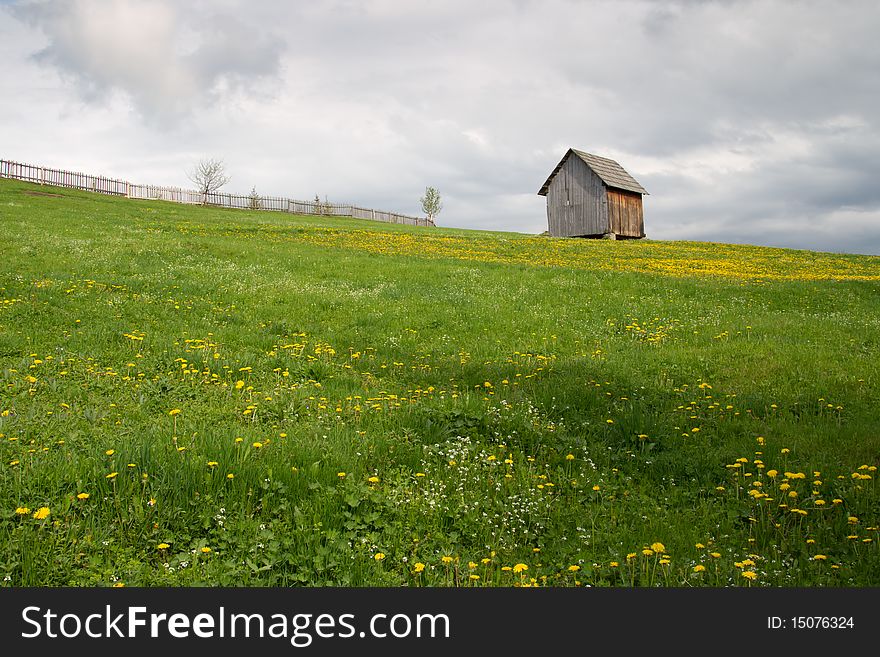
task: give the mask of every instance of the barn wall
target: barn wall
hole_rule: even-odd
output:
[[[548,226],[551,236],[572,236],[600,235],[608,232],[608,218],[604,183],[578,157],[570,156],[549,185],[547,196]]]
[[[644,230],[642,200],[642,196],[638,193],[612,188],[607,188],[607,208],[612,232],[619,236],[638,238],[644,237]]]

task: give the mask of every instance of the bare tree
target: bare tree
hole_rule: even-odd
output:
[[[333,206],[328,200],[326,194],[323,202],[321,200],[318,194],[316,194],[313,204],[314,206],[313,214],[323,215],[327,216],[332,214]]]
[[[423,210],[427,216],[427,220],[430,225],[434,225],[434,219],[442,209],[442,203],[440,195],[437,189],[432,187],[426,187],[425,196],[420,199]]]
[[[225,166],[222,160],[214,158],[207,158],[199,161],[187,174],[188,178],[196,185],[198,191],[203,197],[203,203],[207,204],[207,198],[209,194],[213,194],[230,181],[230,177],[225,173]]]
[[[249,209],[254,210],[258,210],[262,209],[262,203],[261,198],[257,192],[257,191],[254,185],[248,197],[249,201]]]

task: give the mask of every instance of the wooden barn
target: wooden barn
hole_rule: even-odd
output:
[[[603,237],[613,239],[628,239],[645,237],[642,201],[642,195],[649,193],[615,161],[570,148],[537,193],[547,198],[547,210],[550,235],[558,237]]]

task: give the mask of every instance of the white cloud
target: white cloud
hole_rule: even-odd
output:
[[[179,3],[165,2],[144,3],[133,0],[46,0],[16,6],[12,14],[45,33],[49,43],[33,55],[38,62],[54,68],[70,80],[78,93],[88,101],[103,101],[115,92],[121,92],[131,100],[134,109],[148,120],[178,120],[194,109],[223,100],[230,88],[244,86],[276,73],[281,47],[277,40],[229,14],[191,12]]]

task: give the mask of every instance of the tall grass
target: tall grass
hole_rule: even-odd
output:
[[[742,246],[661,242],[617,243],[395,226],[366,222],[138,202],[0,180],[0,380],[0,576],[7,585],[430,585],[859,586],[880,584],[876,467],[880,456],[879,259]]]

